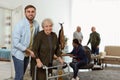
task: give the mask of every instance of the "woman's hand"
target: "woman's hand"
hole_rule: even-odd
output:
[[[54,59],[57,60],[58,58],[54,53]]]
[[[66,53],[62,53],[61,56],[68,56]]]
[[[73,58],[74,57],[76,56],[73,56],[71,53],[69,56]]]
[[[58,57],[59,62],[63,65],[64,64],[64,60],[60,57]]]
[[[41,61],[39,60],[41,59],[36,59],[38,69],[39,67],[40,69],[43,65]]]

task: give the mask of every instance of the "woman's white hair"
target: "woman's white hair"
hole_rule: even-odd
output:
[[[53,21],[49,18],[47,18],[43,20],[41,26],[44,27],[45,22],[48,22],[52,24],[53,26]]]

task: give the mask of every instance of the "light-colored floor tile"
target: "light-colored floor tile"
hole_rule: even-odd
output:
[[[0,61],[0,80],[4,80],[14,76],[13,63],[11,66],[11,62],[8,62]]]

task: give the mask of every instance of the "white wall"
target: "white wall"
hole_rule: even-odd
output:
[[[4,29],[6,29],[2,26],[4,25],[3,19],[4,21],[4,10],[0,8],[0,15],[1,13],[0,18],[0,47],[5,45],[3,45],[4,43],[4,39],[3,36],[4,38],[3,32],[4,34]]]
[[[65,33],[67,33],[69,26],[70,16],[69,11],[70,13],[70,7],[69,9],[70,4],[70,0],[39,0],[33,1],[35,0],[31,0],[27,1],[29,0],[24,0],[23,2],[23,6],[26,6],[28,4],[33,4],[37,9],[37,13],[36,18],[41,25],[42,20],[45,18],[51,18],[53,20],[54,24],[54,31],[57,31],[57,33],[60,27],[58,23],[60,22],[64,22],[64,26],[66,27],[64,27],[66,31]]]
[[[71,38],[70,33],[70,20],[71,20],[70,16],[71,18],[70,14],[71,0],[24,0],[23,3],[23,7],[24,7],[29,4],[30,4],[34,5],[37,9],[36,21],[37,20],[41,25],[42,20],[46,18],[51,18],[53,20],[54,24],[54,26],[53,31],[55,31],[58,35],[58,33],[60,29],[59,21],[60,22],[64,22],[63,26],[64,28],[64,32],[67,37]],[[67,43],[70,45],[71,45],[71,42]]]
[[[13,9],[21,5],[23,0],[0,0],[0,7],[8,8],[9,9]]]
[[[18,4],[16,3],[12,4],[13,2],[13,0],[11,0],[11,1],[8,6],[14,5],[14,7],[10,7],[10,8],[15,9],[16,4],[17,5],[19,6],[20,5],[23,5],[23,9],[27,4],[32,4],[37,8],[37,12],[36,19],[39,23],[40,25],[41,23],[41,21],[45,18],[49,18],[53,19],[54,25],[54,30],[58,35],[58,32],[60,28],[59,22],[64,22],[64,27],[65,35],[69,38],[68,43],[70,50],[72,49],[72,44],[71,46],[73,36],[73,32],[75,31],[77,25],[79,25],[82,27],[83,37],[84,35],[83,45],[86,45],[87,41],[88,41],[89,35],[91,32],[91,26],[95,26],[97,30],[100,34],[101,35],[101,39],[100,50],[103,51],[105,45],[120,45],[120,40],[119,35],[120,37],[119,29],[118,29],[120,25],[119,23],[120,19],[119,13],[120,15],[120,1],[118,0],[20,0],[22,1],[18,3],[20,4],[19,5]],[[3,3],[6,5],[8,4]]]
[[[0,47],[5,47],[10,48],[11,46],[11,12],[13,12],[9,9],[4,8],[0,8]]]
[[[16,24],[16,22],[17,24],[19,20],[20,21],[23,17],[23,6],[22,5],[20,6],[15,7],[17,8],[12,9],[12,29]]]
[[[77,25],[80,25],[82,27],[82,31],[84,36],[83,43],[83,45],[86,45],[89,37],[89,35],[91,32],[91,27],[94,26],[96,27],[98,33],[99,32],[101,36],[100,52],[104,50],[104,46],[107,45],[120,45],[120,34],[119,30],[120,22],[119,23],[120,19],[120,1],[118,0],[89,0],[86,1],[82,0],[75,0],[73,1],[72,14],[72,25],[73,29],[72,32],[74,32]]]
[[[64,22],[63,27],[64,25],[64,31],[66,32],[64,32],[66,36],[71,38],[69,33],[70,31],[70,25],[71,27],[70,23],[71,17],[70,19],[71,15],[70,17],[71,0],[19,0],[21,1],[17,0],[1,0],[0,4],[0,8],[1,6],[7,8],[8,8],[13,10],[12,15],[13,15],[12,20],[13,18],[12,22],[13,20],[12,24],[13,24],[12,26],[16,25],[14,24],[16,23],[22,18],[19,18],[24,16],[25,15],[21,16],[21,12],[24,14],[24,7],[29,4],[30,4],[34,5],[37,9],[37,12],[36,19],[39,23],[40,25],[42,21],[42,20],[46,18],[51,18],[53,20],[54,24],[54,26],[53,31],[57,33],[58,34],[59,29],[60,31],[60,27],[59,22]],[[19,9],[22,4],[23,10],[23,11],[22,12],[21,9],[18,10],[18,7]],[[71,42],[67,43],[71,45]],[[6,3],[7,2],[9,3]]]

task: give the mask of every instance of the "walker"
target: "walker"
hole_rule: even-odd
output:
[[[54,66],[50,67],[48,67],[44,65],[42,68],[45,69],[46,73],[46,80],[64,80],[59,78],[61,77],[66,76],[68,76],[69,79],[70,72],[70,68],[68,63],[64,63],[66,64]],[[48,74],[48,70],[51,69],[55,70],[55,72],[54,70],[52,74]],[[36,80],[37,66],[35,66],[35,75],[34,80]],[[62,70],[65,69],[66,69],[66,71]]]

